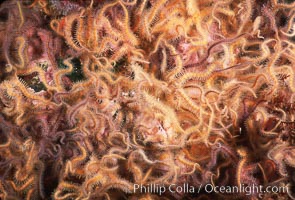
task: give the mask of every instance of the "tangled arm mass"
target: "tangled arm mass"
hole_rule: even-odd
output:
[[[88,0],[28,0],[24,1],[6,0],[0,7],[0,198],[9,200],[16,199],[53,199],[57,200],[86,199],[255,199],[295,199],[295,131],[295,87],[294,78],[295,56],[294,31],[295,3],[276,0]],[[207,184],[220,186],[255,185],[272,185],[289,187],[287,192],[265,193],[261,195],[256,192],[246,196],[244,192],[231,194],[207,193],[202,186]],[[199,193],[171,192],[167,191],[162,194],[134,191],[134,185],[149,186],[153,185],[170,186],[187,184],[200,189]]]

